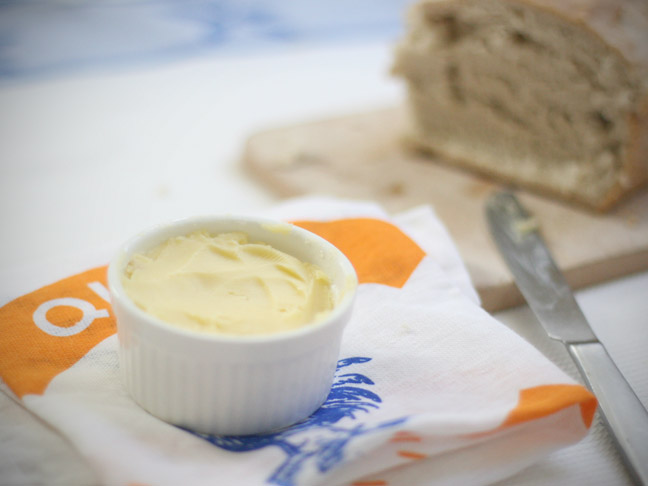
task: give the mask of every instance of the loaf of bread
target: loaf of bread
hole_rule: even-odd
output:
[[[408,137],[416,147],[438,154],[452,163],[486,174],[498,180],[540,191],[602,211],[609,209],[625,196],[648,182],[648,0],[422,0],[409,10],[407,35],[397,47],[393,71],[407,81],[410,125]]]

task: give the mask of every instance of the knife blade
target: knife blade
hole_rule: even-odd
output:
[[[598,399],[601,417],[608,428],[627,467],[634,480],[641,484],[648,485],[648,413],[595,334],[577,303],[571,290],[555,262],[540,233],[537,221],[519,202],[511,192],[497,192],[489,197],[486,203],[486,217],[491,234],[520,291],[550,338],[561,341],[575,362],[586,384]]]

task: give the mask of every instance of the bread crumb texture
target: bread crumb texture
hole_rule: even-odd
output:
[[[507,182],[511,182],[602,210],[608,209],[623,196],[646,183],[648,172],[648,1],[531,1],[473,0],[435,1],[427,0],[416,4],[409,10],[407,35],[397,47],[393,72],[406,80],[411,131],[408,135],[419,148],[442,154],[445,159]]]

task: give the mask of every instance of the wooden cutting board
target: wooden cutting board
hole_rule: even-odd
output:
[[[251,173],[280,196],[291,196],[314,193],[380,201],[390,213],[423,204],[431,204],[455,241],[481,298],[485,309],[492,312],[520,304],[524,301],[490,238],[484,218],[484,203],[488,195],[498,188],[497,184],[482,177],[449,166],[440,159],[414,153],[401,142],[405,119],[402,109],[391,108],[382,110],[269,130],[249,137],[242,162]],[[517,191],[521,200],[536,216],[547,241],[571,286],[576,289],[635,272],[648,269],[648,191],[636,195],[612,213],[601,215],[522,191]]]

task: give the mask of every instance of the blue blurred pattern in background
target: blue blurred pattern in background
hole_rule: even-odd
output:
[[[145,62],[159,62],[210,52],[228,54],[243,54],[298,45],[315,45],[375,41],[393,41],[402,33],[406,6],[413,0],[179,0],[0,0],[0,78],[8,79],[129,65]]]

